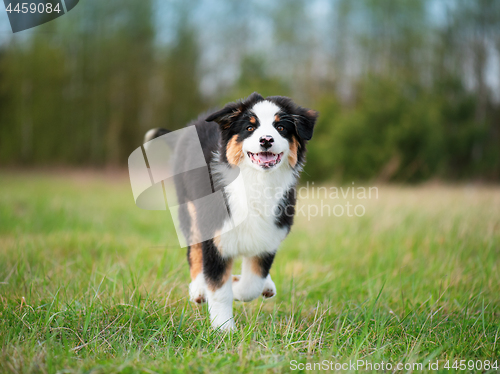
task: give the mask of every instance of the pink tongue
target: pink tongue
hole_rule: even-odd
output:
[[[275,156],[273,153],[269,152],[262,152],[258,153],[259,160],[262,162],[266,162],[273,161],[275,160]]]

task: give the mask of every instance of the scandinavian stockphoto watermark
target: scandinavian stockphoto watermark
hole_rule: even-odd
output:
[[[394,364],[389,362],[372,362],[365,360],[350,360],[346,362],[336,362],[328,360],[324,360],[317,362],[299,362],[296,360],[290,360],[290,370],[311,371],[364,371],[368,370],[373,371],[400,371],[404,370],[409,371],[422,371],[424,368],[424,364],[420,363],[398,363]]]
[[[381,361],[379,362],[374,362],[362,359],[357,360],[351,360],[343,362],[336,362],[328,360],[324,360],[315,362],[300,362],[296,360],[291,360],[289,367],[291,371],[337,371],[370,371],[393,372],[408,371],[410,372],[428,370],[432,371],[443,370],[447,371],[451,370],[454,372],[458,370],[463,371],[488,371],[492,370],[497,371],[500,365],[498,360],[464,360],[466,359],[441,361],[439,360],[428,360],[422,363],[414,362],[400,362],[394,363]]]
[[[363,202],[368,199],[379,199],[379,192],[377,187],[356,186],[354,182],[349,186],[332,187],[316,186],[313,181],[293,188],[291,180],[288,187],[264,186],[257,181],[244,180],[238,167],[223,168],[224,187],[219,189],[215,188],[209,173],[221,166],[217,164],[207,164],[196,128],[191,126],[166,134],[151,140],[135,150],[129,157],[128,161],[130,180],[135,202],[139,208],[147,210],[169,210],[175,227],[180,246],[184,247],[214,238],[215,231],[219,235],[231,230],[243,222],[249,216],[271,217],[277,221],[291,219],[295,217],[304,217],[310,220],[316,217],[361,217],[365,215],[366,209]],[[187,212],[197,211],[196,220],[198,229],[197,235],[191,235],[186,239],[179,221],[180,210]],[[195,185],[196,198],[190,201],[179,201],[174,182],[174,178],[182,178],[189,185]],[[238,214],[230,214],[228,198],[238,190]],[[181,138],[184,150],[188,149],[190,155],[189,159],[175,154],[175,146]]]
[[[354,181],[350,186],[318,186],[313,182],[307,181],[305,185],[298,186],[295,190],[289,191],[279,187],[269,187],[262,188],[259,186],[251,184],[248,189],[249,193],[249,200],[252,207],[249,214],[273,215],[277,217],[284,215],[290,217],[304,217],[309,221],[317,217],[360,217],[364,216],[366,212],[365,201],[379,198],[379,191],[378,187],[374,186],[367,187],[363,186],[356,186]],[[276,206],[273,202],[273,196],[278,198],[291,193],[297,201],[297,205],[287,204],[283,204]],[[264,203],[270,200],[269,204]]]

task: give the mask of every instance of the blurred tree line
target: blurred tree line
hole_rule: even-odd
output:
[[[16,34],[0,47],[0,164],[5,165],[125,165],[130,152],[140,145],[144,132],[153,127],[180,128],[202,112],[257,91],[264,95],[288,95],[300,104],[319,110],[320,118],[309,151],[305,177],[313,179],[418,181],[430,178],[500,180],[500,2],[495,0],[404,0],[400,1],[380,0],[294,0],[238,2],[229,1],[88,0],[81,3],[68,15],[24,33]]]

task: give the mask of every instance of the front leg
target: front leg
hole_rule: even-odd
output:
[[[232,285],[234,299],[241,301],[249,301],[253,300],[261,295],[265,298],[273,297],[276,293],[276,289],[269,273],[270,268],[274,259],[275,253],[268,253],[260,256],[248,257],[243,258],[242,265],[242,272],[241,276],[233,276],[233,287]]]
[[[232,258],[224,258],[214,244],[212,239],[203,243],[203,271],[207,286],[207,297],[209,311],[212,327],[227,331],[234,330],[235,326],[233,318],[233,300],[231,271],[233,262]]]

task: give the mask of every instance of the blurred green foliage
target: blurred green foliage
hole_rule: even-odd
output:
[[[309,152],[306,171],[311,179],[320,179],[329,173],[345,181],[357,179],[367,180],[375,178],[411,182],[437,177],[452,179],[472,177],[497,179],[500,168],[499,140],[490,138],[487,124],[475,122],[475,96],[467,91],[458,80],[441,82],[436,87],[428,88],[391,78],[367,77],[358,88],[358,98],[352,107],[342,107],[337,99],[324,96],[317,107],[321,114],[315,135],[314,145]],[[484,153],[482,157],[475,157],[474,148],[480,146]]]
[[[316,180],[387,180],[414,182],[431,178],[500,180],[500,78],[493,68],[500,52],[500,2],[492,0],[469,1],[455,0],[444,3],[436,0],[414,1],[292,1],[233,3],[114,0],[103,2],[89,0],[80,4],[68,15],[0,45],[0,164],[5,165],[125,165],[129,153],[140,145],[144,132],[153,127],[180,128],[203,112],[257,91],[264,95],[287,95],[300,104],[319,110],[320,116],[314,137],[310,144],[305,178]]]

